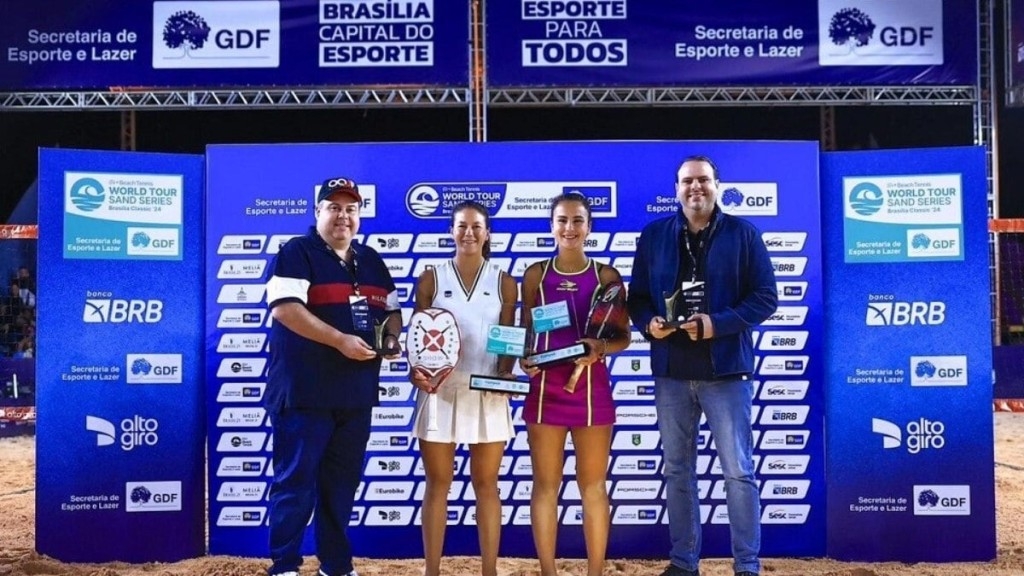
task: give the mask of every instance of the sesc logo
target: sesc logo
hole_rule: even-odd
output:
[[[152,66],[156,69],[267,68],[279,67],[280,37],[281,36],[278,0],[215,1],[158,1],[153,4],[153,46]]]
[[[808,306],[779,306],[773,314],[766,320],[762,322],[762,326],[802,326],[805,322],[808,311]]]
[[[946,304],[941,301],[916,301],[910,302],[894,301],[892,295],[869,295],[865,321],[867,326],[905,326],[912,325],[933,326],[943,324],[945,320]]]
[[[182,354],[127,354],[126,359],[126,383],[131,384],[182,384]]]
[[[970,485],[915,485],[913,489],[914,499],[914,516],[969,516],[971,512]]]
[[[912,356],[910,360],[911,387],[967,386],[967,356]]]
[[[807,236],[807,232],[773,232],[771,233],[762,233],[762,240],[769,252],[798,252],[802,250],[805,244]]]
[[[83,310],[83,323],[110,323],[114,324],[131,323],[145,323],[152,324],[159,323],[162,319],[163,304],[162,300],[122,299],[109,298],[112,294],[108,292],[88,291]],[[105,298],[89,298],[89,296],[100,296],[109,296]]]
[[[951,257],[962,257],[961,247],[960,230],[956,228],[933,228],[931,229],[910,229],[906,230],[907,242],[906,240],[908,258]]]
[[[127,256],[149,256],[173,257],[181,258],[181,248],[178,228],[127,227],[125,243]]]
[[[181,481],[162,481],[160,482],[126,482],[125,491],[125,512],[160,512],[181,511]]]
[[[809,381],[805,380],[795,381],[766,381],[762,387],[759,398],[762,400],[803,400],[809,387]]]
[[[911,454],[917,454],[923,450],[930,449],[942,450],[945,445],[944,433],[945,429],[945,424],[939,421],[932,421],[925,418],[921,418],[907,424],[905,429],[906,433],[906,449]],[[872,418],[872,432],[882,436],[884,449],[900,448],[903,444],[903,431],[895,424],[889,421],[877,418]]]
[[[776,504],[771,504],[763,507],[761,522],[764,524],[804,524],[807,520],[811,506],[806,504],[788,504],[784,505]]]
[[[823,66],[873,66],[942,65],[944,61],[943,42],[943,4],[941,0],[904,0],[897,2],[882,0],[859,0],[853,8],[844,0],[819,0],[819,64]]]
[[[729,184],[721,183],[723,191],[719,197],[718,204],[724,212],[735,215],[748,216],[778,216],[778,194],[777,183],[755,183]]]

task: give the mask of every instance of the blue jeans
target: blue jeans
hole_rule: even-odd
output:
[[[701,548],[701,525],[696,467],[698,427],[702,410],[705,414],[715,442],[723,471],[735,571],[760,572],[760,502],[752,455],[751,409],[753,386],[749,380],[689,381],[660,377],[655,379],[655,402],[664,455],[671,548],[670,558],[673,565],[689,570],[697,570]]]
[[[301,547],[307,523],[314,511],[316,553],[322,571],[330,576],[346,574],[353,570],[351,545],[345,532],[350,520],[355,494],[362,475],[363,463],[370,432],[372,412],[370,408],[346,410],[286,409],[272,415],[274,480],[270,487],[269,546],[272,565],[268,571],[271,575],[298,570],[302,562]]]

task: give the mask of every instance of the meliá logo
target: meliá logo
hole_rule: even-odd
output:
[[[909,0],[898,2],[882,0],[859,0],[853,8],[847,0],[819,0],[819,64],[824,66],[835,65],[873,66],[892,65],[943,65],[943,17],[941,0]]]
[[[176,1],[164,2],[158,1],[153,3],[153,67],[159,69],[260,68],[277,68],[279,64],[280,32],[279,3],[275,0],[244,0],[227,2],[214,0],[200,2]]]
[[[84,212],[91,212],[96,210],[102,206],[105,199],[105,190],[103,185],[99,181],[94,178],[88,177],[83,177],[75,181],[71,186],[69,192],[69,198],[71,203],[78,209]]]

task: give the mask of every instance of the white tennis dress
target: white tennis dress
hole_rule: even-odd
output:
[[[514,434],[508,398],[505,394],[480,392],[469,388],[470,374],[493,375],[497,372],[498,355],[486,352],[486,341],[489,326],[498,324],[501,306],[500,267],[485,261],[472,286],[463,286],[453,261],[449,260],[435,268],[435,292],[432,307],[449,310],[455,318],[461,335],[461,352],[459,361],[451,374],[437,389],[437,415],[438,431],[427,431],[427,394],[418,390],[416,416],[413,429],[414,436],[424,440],[442,443],[470,444],[508,441]]]

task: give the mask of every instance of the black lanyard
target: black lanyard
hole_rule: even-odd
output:
[[[686,253],[690,263],[690,275],[691,281],[697,281],[698,277],[698,267],[705,248],[707,233],[706,235],[707,227],[697,232],[698,239],[697,244],[697,252],[695,255],[691,244],[689,229],[684,228],[683,233]]]

